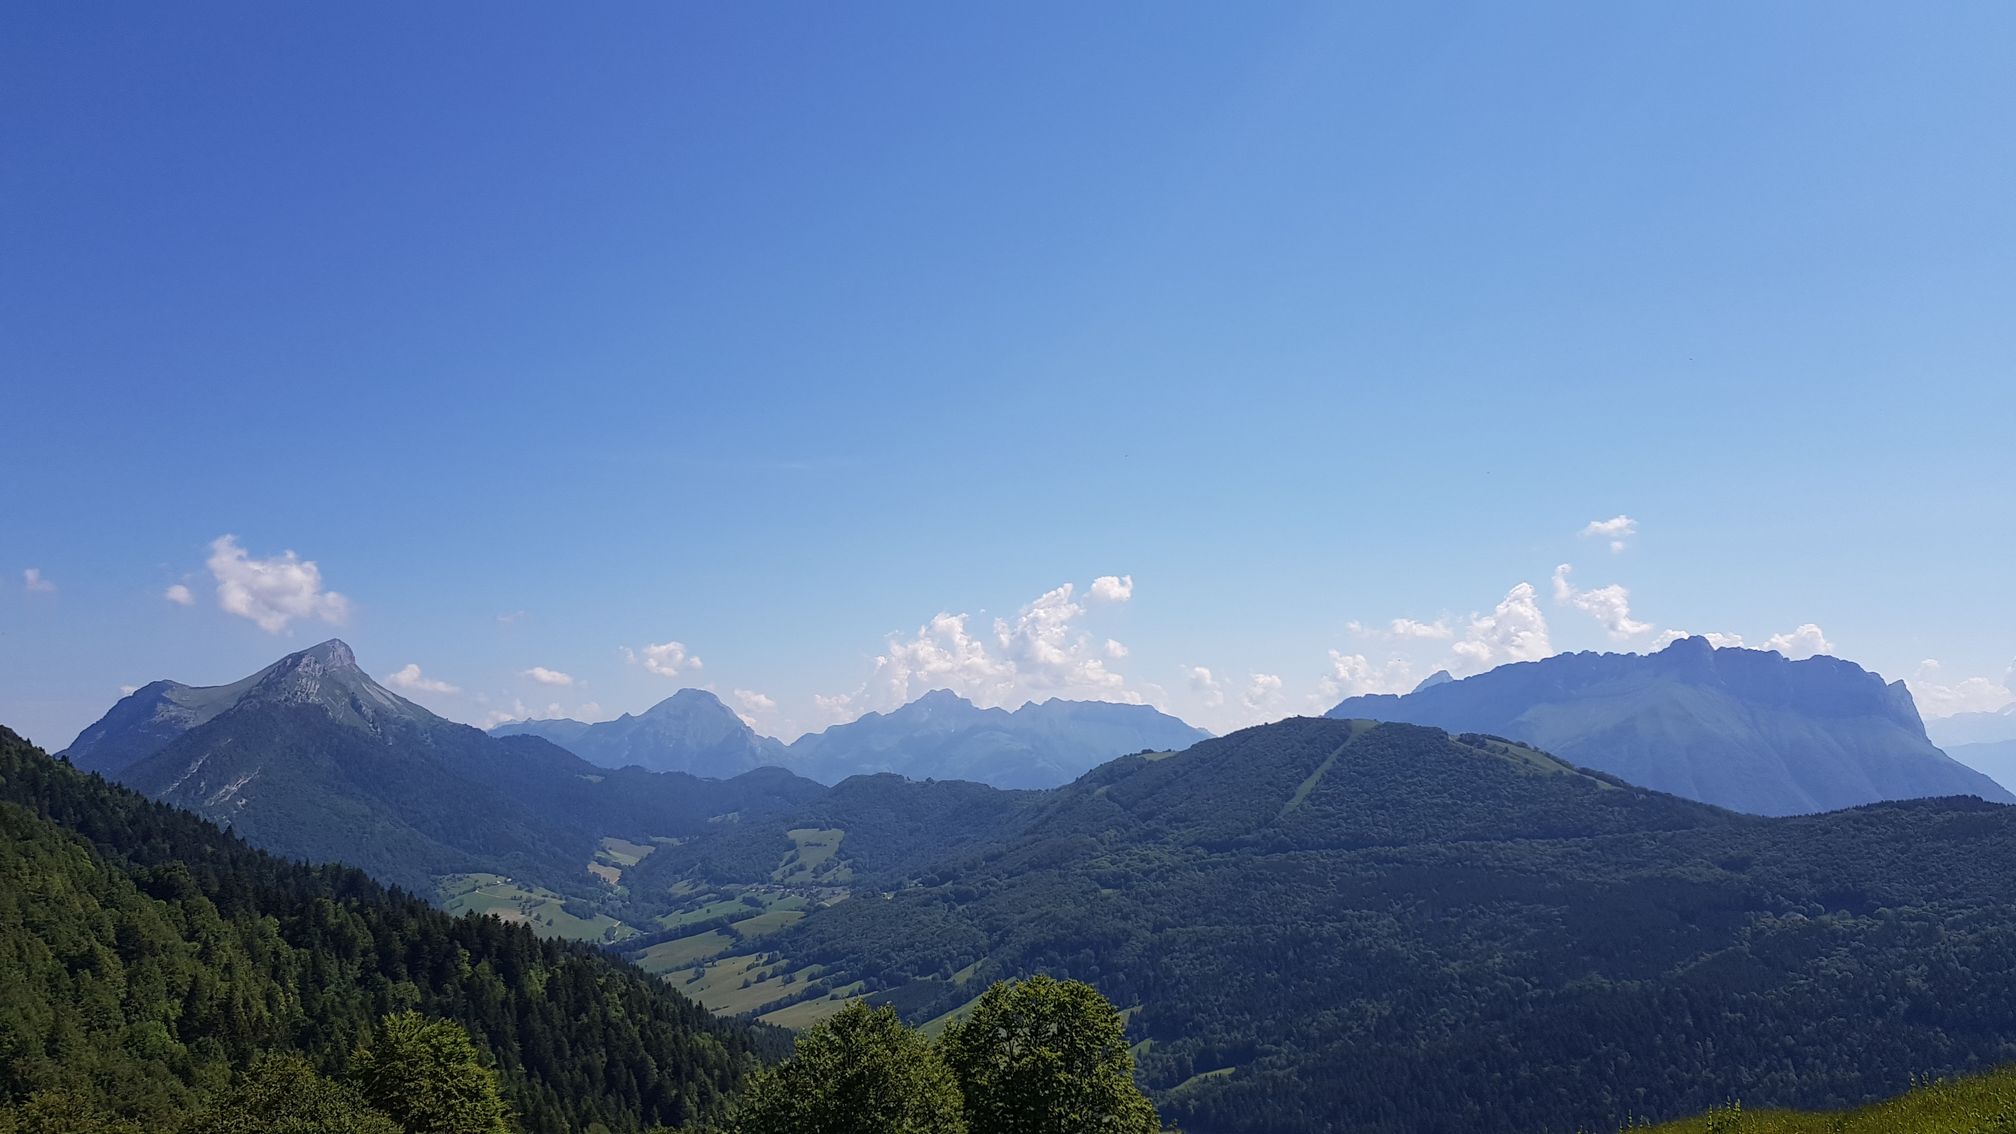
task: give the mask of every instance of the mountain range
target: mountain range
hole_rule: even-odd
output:
[[[721,781],[633,769],[605,770],[535,736],[498,737],[446,720],[382,687],[359,668],[347,644],[333,640],[288,656],[242,680],[208,688],[158,680],[123,699],[61,755],[81,770],[95,772],[232,828],[256,845],[290,857],[347,862],[420,893],[431,893],[440,876],[482,871],[521,877],[562,893],[594,893],[599,886],[587,870],[605,836],[638,840],[689,835],[720,815],[760,815],[817,794],[819,785],[774,768]]]
[[[709,691],[685,688],[643,713],[592,724],[567,719],[508,722],[490,730],[494,736],[537,735],[605,768],[638,767],[722,778],[767,765],[780,766],[822,783],[833,784],[854,775],[892,772],[914,779],[963,779],[1004,788],[1044,788],[1062,785],[1112,757],[1138,752],[1182,749],[1211,734],[1145,705],[1051,699],[1015,709],[983,708],[947,690],[935,690],[886,714],[875,711],[788,744],[758,734]]]
[[[332,640],[224,686],[149,685],[78,737],[67,758],[205,816],[286,857],[342,860],[425,894],[447,874],[536,881],[613,927],[602,940],[717,1011],[798,1027],[862,998],[923,1025],[953,1017],[992,980],[1041,972],[1087,980],[1129,1011],[1129,1041],[1162,1112],[1194,1134],[1397,1134],[1613,1127],[1622,1116],[1694,1112],[1727,1097],[1824,1108],[1899,1090],[1912,1076],[2016,1059],[2002,1006],[2016,996],[2016,809],[1982,802],[1978,775],[1948,797],[1768,819],[1669,795],[1600,769],[1599,759],[1637,758],[1652,772],[1662,745],[1697,776],[1749,754],[1781,788],[1835,759],[1856,789],[1920,792],[1928,742],[1905,693],[1845,661],[1800,662],[1691,642],[1647,658],[1583,654],[1442,681],[1376,703],[1383,713],[1441,697],[1488,722],[1459,731],[1372,719],[1292,719],[1214,739],[1154,734],[1170,719],[1136,707],[1045,702],[1009,714],[940,693],[785,747],[786,762],[846,777],[830,789],[775,766],[720,780],[630,766],[604,769],[536,735],[494,736],[443,720],[378,685]],[[1003,790],[925,770],[1034,767],[1057,753],[1140,745],[1046,790]],[[743,736],[712,696],[690,693],[634,735],[679,736],[732,755]],[[1615,746],[1613,755],[1549,755],[1517,729],[1581,718],[1564,739]],[[159,838],[128,824],[118,835],[150,848]]]
[[[1369,695],[1346,699],[1327,714],[1338,718],[1368,718],[1495,734],[1534,745],[1574,763],[1620,776],[1632,783],[1747,812],[1776,816],[1824,811],[1885,800],[1969,794],[1998,802],[2016,802],[2008,789],[1935,748],[1902,681],[1890,683],[1850,662],[1823,656],[1792,662],[1776,652],[1713,647],[1703,638],[1687,638],[1649,655],[1578,653],[1507,665],[1470,678],[1427,683],[1406,695]]]

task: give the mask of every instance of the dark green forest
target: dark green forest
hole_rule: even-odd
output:
[[[345,866],[306,866],[258,852],[207,822],[54,761],[10,732],[0,732],[0,1102],[63,1094],[154,1128],[231,1088],[232,1073],[276,1053],[297,1055],[318,1075],[340,1077],[382,1016],[409,1010],[459,1024],[500,1078],[505,1101],[529,1134],[605,1129],[616,1134],[714,1116],[763,1054],[782,1054],[784,1036],[716,1019],[657,980],[594,949],[548,941],[489,917],[454,918]]]
[[[992,980],[1039,972],[1086,981],[1127,1009],[1141,1077],[1171,1123],[1202,1134],[1613,1130],[1624,1116],[1676,1117],[1740,1097],[1760,1105],[1841,1106],[1904,1090],[1914,1074],[1964,1072],[2016,1059],[2016,810],[1965,798],[1886,804],[1804,818],[1758,819],[1635,788],[1504,741],[1413,726],[1302,719],[1252,729],[1169,756],[1123,758],[1054,793],[1001,793],[882,777],[851,782],[780,822],[842,828],[857,895],[743,948],[819,974],[804,995],[852,986],[919,1023],[956,1009]],[[760,879],[791,846],[778,829],[748,826],[655,854],[638,881]]]

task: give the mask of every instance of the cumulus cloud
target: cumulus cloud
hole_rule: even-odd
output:
[[[1257,715],[1266,714],[1280,705],[1283,699],[1283,679],[1277,675],[1261,673],[1251,673],[1248,684],[1241,698],[1241,703],[1248,711]]]
[[[1375,664],[1362,654],[1346,654],[1332,648],[1329,652],[1330,668],[1319,680],[1310,701],[1313,707],[1327,710],[1341,700],[1354,696],[1383,693],[1404,693],[1416,685],[1411,662],[1400,658],[1392,658],[1381,664]]]
[[[1712,632],[1697,634],[1686,630],[1670,629],[1660,635],[1656,643],[1662,647],[1689,637],[1700,637],[1706,639],[1713,648],[1742,648],[1745,644],[1744,638],[1740,635]]]
[[[2002,681],[1977,676],[1950,683],[1946,681],[1940,663],[1935,659],[1926,659],[1907,683],[1923,715],[1931,719],[1969,712],[1995,712],[2016,703],[2016,662],[2012,662]]]
[[[758,691],[737,688],[732,691],[733,698],[740,707],[736,715],[752,729],[761,729],[757,714],[768,715],[776,710],[777,704],[773,698]]]
[[[1821,654],[1834,654],[1835,645],[1826,639],[1820,627],[1812,623],[1806,623],[1789,632],[1774,635],[1765,641],[1761,648],[1768,651],[1776,651],[1792,659],[1802,659]]]
[[[854,694],[841,693],[839,694],[813,694],[813,699],[816,717],[823,723],[840,723],[853,719],[858,715],[854,707],[856,699]]]
[[[1073,600],[1074,586],[1067,582],[1024,606],[1013,620],[995,619],[994,637],[1002,655],[1022,688],[1037,692],[1087,692],[1106,698],[1129,699],[1123,694],[1124,677],[1106,667],[1107,650],[1094,648],[1091,637],[1075,627],[1085,608]],[[1131,597],[1131,575],[1128,580],[1116,601]],[[1101,578],[1103,584],[1114,577]]]
[[[1602,624],[1613,640],[1622,641],[1651,632],[1654,628],[1651,624],[1631,619],[1628,589],[1617,584],[1586,590],[1577,589],[1568,580],[1573,567],[1567,564],[1557,565],[1553,577],[1553,585],[1556,602],[1585,612]]]
[[[1539,660],[1552,652],[1547,623],[1534,587],[1530,583],[1522,582],[1513,587],[1489,615],[1477,614],[1471,616],[1464,638],[1452,645],[1452,672],[1463,674],[1478,672],[1509,661]]]
[[[622,651],[629,663],[642,665],[648,672],[664,677],[679,678],[703,668],[703,662],[696,656],[690,655],[686,646],[677,640],[645,646],[641,651],[634,651],[626,647]]]
[[[1455,637],[1455,632],[1446,617],[1431,623],[1408,618],[1396,618],[1384,629],[1366,625],[1356,619],[1346,623],[1346,630],[1355,636],[1374,639],[1413,640],[1447,640]]]
[[[541,666],[535,666],[523,671],[522,675],[540,684],[550,686],[572,686],[576,681],[570,674]]]
[[[514,698],[509,708],[492,708],[486,711],[479,726],[486,730],[508,722],[529,719],[533,713],[521,700]]]
[[[163,592],[163,598],[168,602],[186,607],[194,604],[194,596],[190,588],[183,584],[178,583],[170,586]]]
[[[1627,515],[1620,514],[1608,520],[1590,521],[1578,534],[1583,538],[1600,538],[1606,540],[1612,553],[1620,553],[1626,549],[1628,539],[1638,533],[1638,522]]]
[[[1125,603],[1131,599],[1133,588],[1133,580],[1130,574],[1122,576],[1102,576],[1095,578],[1089,590],[1089,598],[1096,601],[1119,602]]]
[[[1391,623],[1389,632],[1392,637],[1399,639],[1445,640],[1453,638],[1455,632],[1446,620],[1438,620],[1433,623],[1424,623],[1413,619],[1399,618]]]
[[[1126,677],[1108,664],[1123,660],[1129,653],[1124,643],[1090,634],[1083,627],[1090,601],[1123,602],[1132,597],[1132,576],[1106,576],[1095,580],[1081,603],[1076,585],[1064,583],[1022,606],[1013,617],[995,618],[987,629],[978,628],[969,614],[940,612],[908,636],[891,635],[875,660],[873,673],[858,691],[814,698],[821,716],[831,720],[859,711],[891,709],[935,688],[949,689],[983,706],[1018,705],[1047,695],[1141,703],[1143,694],[1128,687]]]
[[[226,534],[213,541],[206,565],[216,581],[218,606],[228,613],[251,620],[269,633],[280,633],[296,620],[312,619],[340,625],[349,615],[349,601],[343,594],[325,590],[319,568],[314,561],[300,559],[292,549],[268,558],[255,558],[239,545],[234,535]]]
[[[415,663],[409,663],[387,677],[387,683],[404,690],[442,694],[455,694],[460,692],[460,688],[445,681],[424,677],[420,666]]]
[[[1224,704],[1225,696],[1222,682],[1215,677],[1211,669],[1201,666],[1190,666],[1187,671],[1188,688],[1200,695],[1201,702],[1207,707],[1218,707]]]
[[[30,567],[23,570],[24,587],[27,592],[50,593],[56,591],[57,587],[53,582],[44,577],[40,568]]]

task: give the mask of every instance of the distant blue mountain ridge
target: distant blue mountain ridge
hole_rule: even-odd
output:
[[[1837,809],[1889,799],[1971,795],[1998,802],[2016,802],[2016,797],[1988,776],[1951,758],[1932,743],[1907,689],[1845,660],[1823,656],[1794,661],[1775,652],[1715,647],[1699,637],[1680,640],[1653,654],[1576,653],[1503,666],[1462,680],[1429,681],[1406,695],[1365,695],[1345,700],[1325,715],[1404,722],[1507,737],[1646,787],[1758,815],[1786,815]]]

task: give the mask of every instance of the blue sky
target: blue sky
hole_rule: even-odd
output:
[[[1916,684],[1929,711],[2000,704],[2016,643],[2016,511],[2009,488],[2016,326],[2016,71],[2006,65],[2016,14],[2008,5],[654,5],[562,13],[517,6],[48,5],[17,7],[0,42],[0,345],[8,439],[0,454],[0,719],[53,747],[148,679],[219,682],[333,634],[431,708],[469,721],[521,710],[613,715],[703,683],[785,736],[943,683],[993,701],[1057,695],[1147,698],[1214,729],[1547,649],[1649,649],[1673,629],[1830,650]],[[1621,552],[1587,525],[1629,516]]]

